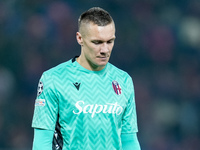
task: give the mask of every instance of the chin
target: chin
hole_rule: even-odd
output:
[[[99,63],[98,66],[102,67],[107,66],[105,65],[109,62],[102,62],[104,63]]]
[[[95,64],[94,62],[93,64],[94,64],[98,67],[105,67],[107,65],[108,61],[108,59],[103,59],[105,60],[96,60]]]

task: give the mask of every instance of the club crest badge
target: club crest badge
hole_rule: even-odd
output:
[[[37,97],[42,93],[43,89],[43,83],[40,81],[38,85],[37,93]]]
[[[120,95],[122,92],[122,90],[118,82],[117,81],[113,81],[112,84],[112,88],[113,86],[114,92],[118,95]]]

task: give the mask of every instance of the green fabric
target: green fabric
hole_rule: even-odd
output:
[[[70,60],[55,67],[43,73],[43,74],[40,80],[40,88],[36,102],[34,115],[32,125],[32,127],[45,129],[54,131],[58,114],[59,112],[59,122],[61,126],[61,131],[63,138],[63,150],[74,149],[80,150],[84,149],[91,150],[101,150],[122,149],[121,138],[121,133],[134,133],[138,131],[135,103],[135,98],[133,84],[131,77],[125,72],[108,63],[104,69],[100,71],[91,71],[84,68],[77,62],[73,62]],[[120,85],[115,87],[115,91],[112,84],[112,83],[117,83]]]
[[[136,133],[132,134],[123,134],[121,135],[122,145],[123,150],[141,150],[140,145],[138,140],[137,135]]]
[[[49,130],[38,129],[34,129],[34,135],[33,146],[32,150],[52,150],[52,144],[53,136],[54,132]]]

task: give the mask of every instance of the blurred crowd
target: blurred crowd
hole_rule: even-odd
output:
[[[136,100],[139,130],[138,135],[142,150],[200,150],[200,37],[200,0],[178,0],[180,1],[168,0],[102,0],[61,0],[57,1],[49,0],[36,0],[32,1],[20,0],[2,0],[0,3],[0,150],[27,150],[31,149],[33,137],[33,131],[31,125],[37,89],[37,85],[42,72],[80,54],[80,48],[76,41],[75,35],[78,27],[77,22],[79,15],[84,11],[94,6],[99,6],[109,11],[115,21],[117,31],[115,44],[110,61],[113,64],[129,73],[133,78],[136,96]]]

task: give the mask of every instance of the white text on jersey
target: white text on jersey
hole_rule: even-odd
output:
[[[123,108],[119,105],[118,104],[117,102],[113,104],[112,103],[108,103],[105,105],[93,104],[89,104],[84,106],[84,101],[77,101],[75,105],[76,107],[79,111],[77,113],[74,109],[73,112],[75,114],[79,114],[83,112],[84,113],[91,113],[91,117],[93,118],[96,113],[106,113],[119,115],[123,112]],[[80,106],[81,105],[83,106]]]

